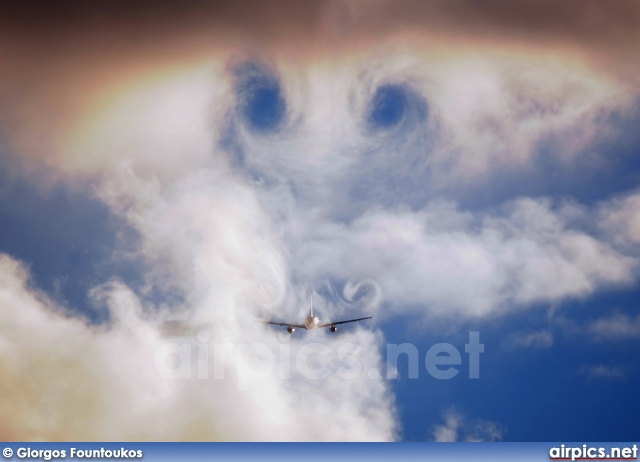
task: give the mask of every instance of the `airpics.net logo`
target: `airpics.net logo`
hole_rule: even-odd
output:
[[[638,456],[638,449],[637,444],[622,447],[618,446],[605,447],[603,446],[595,446],[584,444],[580,446],[562,445],[550,448],[549,453],[549,460],[556,461],[569,461],[600,460],[604,461],[621,460],[637,460]]]
[[[449,343],[435,343],[422,355],[415,345],[408,343],[386,345],[386,363],[381,367],[365,367],[363,359],[366,352],[359,345],[347,342],[339,344],[309,343],[295,349],[291,348],[289,334],[279,336],[280,341],[276,348],[260,343],[241,344],[231,343],[212,343],[208,332],[200,331],[195,342],[187,343],[167,342],[158,349],[155,356],[156,369],[161,376],[168,379],[208,379],[225,380],[232,368],[238,381],[238,389],[247,390],[249,381],[264,379],[274,373],[283,379],[289,378],[293,371],[310,380],[321,380],[333,375],[345,380],[359,379],[365,374],[369,379],[377,380],[382,377],[393,380],[399,378],[418,379],[423,366],[429,376],[438,380],[447,380],[463,376],[472,379],[480,379],[480,359],[486,348],[480,341],[480,332],[469,332],[468,342],[461,348]],[[243,367],[228,367],[242,363]]]

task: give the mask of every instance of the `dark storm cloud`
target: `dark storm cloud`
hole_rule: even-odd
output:
[[[167,37],[174,39],[204,32],[214,36],[224,33],[232,35],[247,35],[263,39],[269,36],[288,35],[310,30],[317,19],[322,6],[322,2],[217,2],[197,1],[186,4],[167,1],[153,2],[147,1],[131,3],[123,1],[105,2],[64,1],[60,2],[38,2],[3,4],[0,10],[4,37],[19,37],[37,47],[46,47],[58,43],[65,43],[76,50],[88,44],[75,41],[78,37],[98,39],[106,37],[116,45],[133,44],[137,41],[150,38],[162,40]]]
[[[37,47],[46,47],[59,40],[106,36],[120,46],[150,36],[160,40],[167,36],[179,37],[199,34],[206,31],[209,36],[227,35],[245,39],[267,40],[281,38],[290,43],[306,38],[312,41],[333,37],[350,40],[371,39],[398,32],[415,31],[502,41],[515,40],[530,44],[541,43],[567,44],[598,53],[612,53],[617,57],[631,53],[640,42],[640,4],[632,0],[605,2],[590,0],[563,2],[524,0],[515,2],[504,0],[485,2],[465,0],[441,1],[374,1],[353,3],[315,0],[306,2],[281,1],[211,2],[199,1],[184,4],[177,2],[84,2],[80,1],[3,3],[0,10],[3,37],[21,37]],[[77,49],[85,44],[75,42],[69,44]]]

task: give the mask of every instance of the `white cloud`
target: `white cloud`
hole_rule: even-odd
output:
[[[292,183],[303,199],[321,207],[354,207],[353,189],[367,196],[368,201],[401,201],[414,195],[424,197],[445,191],[452,195],[460,185],[498,169],[528,167],[535,161],[544,142],[564,166],[578,161],[593,142],[611,134],[612,128],[602,121],[605,115],[626,110],[631,98],[628,90],[584,65],[580,60],[545,56],[522,56],[520,52],[475,50],[471,53],[442,53],[436,48],[414,47],[410,45],[356,54],[346,61],[337,60],[317,67],[282,57],[277,63],[287,101],[290,119],[284,130],[269,138],[257,137],[248,130],[240,130],[239,135],[248,165],[268,175]],[[398,126],[376,133],[367,125],[373,97],[382,85],[394,85],[406,93],[408,102]]]
[[[4,255],[0,255],[0,329],[2,346],[0,350],[0,386],[6,399],[0,409],[3,424],[2,437],[7,440],[126,439],[143,439],[169,437],[156,415],[163,409],[174,409],[177,422],[187,423],[188,416],[174,407],[178,385],[154,380],[153,353],[160,340],[152,328],[139,319],[141,308],[134,295],[118,283],[111,288],[114,325],[108,332],[84,325],[80,320],[65,317],[62,308],[54,306],[45,296],[28,290],[26,272],[17,262]],[[180,432],[185,427],[178,425],[175,430]]]
[[[593,75],[578,62],[569,60],[564,62],[541,58],[523,59],[504,53],[497,56],[478,56],[444,63],[437,68],[432,97],[442,121],[442,127],[446,135],[441,149],[442,161],[450,162],[452,157],[457,160],[453,173],[462,178],[482,174],[501,164],[524,165],[533,159],[541,142],[550,139],[559,144],[559,153],[567,161],[579,155],[595,137],[606,133],[607,128],[599,126],[598,117],[624,104],[628,94],[611,82]]]
[[[626,377],[626,372],[622,367],[618,366],[609,366],[599,364],[601,365],[585,365],[580,368],[580,372],[584,375],[589,379],[620,379]]]
[[[478,419],[470,420],[461,414],[452,410],[448,410],[444,415],[444,424],[436,426],[433,432],[433,441],[440,442],[450,442],[465,441],[469,442],[498,441],[502,439],[507,428],[495,422]]]
[[[609,316],[598,319],[589,324],[587,328],[588,332],[597,339],[604,340],[621,340],[633,338],[640,338],[640,314],[634,317],[619,313],[616,313]]]
[[[445,424],[438,426],[435,428],[433,437],[436,442],[454,442],[458,441],[458,430],[460,426],[460,418],[457,414],[449,413],[445,416]]]
[[[2,438],[8,440],[375,440],[389,440],[395,437],[395,423],[390,407],[393,402],[382,378],[370,378],[370,368],[380,369],[379,337],[369,331],[356,330],[338,337],[320,333],[315,337],[281,343],[275,332],[262,330],[245,322],[241,329],[228,323],[211,323],[210,337],[204,344],[210,356],[208,380],[199,376],[203,367],[194,356],[189,379],[171,379],[157,361],[171,339],[163,338],[156,313],[150,312],[126,286],[116,282],[94,289],[95,303],[105,302],[113,318],[112,326],[89,327],[78,319],[70,318],[43,295],[31,291],[27,285],[27,275],[19,263],[3,254],[0,258],[0,371],[0,387],[5,397],[0,413],[3,423]],[[261,371],[264,365],[251,350],[239,350],[236,359],[221,361],[221,344],[231,344],[237,347],[243,343],[258,345],[256,351],[270,352],[274,357],[273,370],[265,375]],[[307,350],[310,372],[294,367],[303,347]],[[324,379],[312,379],[315,368],[326,368],[330,375]],[[290,363],[290,374],[282,376],[279,372],[285,363]],[[179,344],[198,343],[193,339],[172,339]],[[216,378],[216,371],[224,364],[224,379]],[[208,306],[208,311],[221,312],[222,308]],[[175,372],[178,363],[168,369]]]
[[[71,131],[65,133],[58,152],[60,156],[58,167],[74,176],[101,176],[113,169],[128,167],[143,175],[148,175],[162,181],[174,179],[197,166],[205,165],[211,162],[210,155],[218,139],[219,132],[210,130],[212,126],[219,126],[223,123],[226,109],[233,103],[229,79],[224,77],[223,65],[219,60],[211,59],[209,61],[193,63],[184,67],[152,69],[130,77],[129,81],[119,82],[112,88],[105,88],[93,95],[85,110],[91,113],[90,119],[83,113]]]
[[[635,252],[635,247],[640,240],[640,194],[633,192],[601,205],[598,211],[600,222],[600,226],[619,244],[632,248],[629,250]]]
[[[572,226],[561,210],[555,209],[545,200],[521,199],[509,204],[505,212],[465,212],[457,210],[453,204],[436,202],[419,212],[404,210],[373,210],[348,225],[329,223],[311,223],[308,233],[310,240],[296,252],[298,259],[294,264],[309,281],[329,277],[347,278],[359,275],[376,280],[382,289],[385,301],[392,303],[400,310],[408,309],[430,315],[484,316],[513,306],[589,295],[602,286],[626,284],[634,280],[635,260],[619,252],[607,243]]]
[[[542,330],[538,331],[531,331],[519,332],[509,335],[505,342],[506,347],[511,348],[550,348],[553,344],[554,340],[551,332],[547,330]]]

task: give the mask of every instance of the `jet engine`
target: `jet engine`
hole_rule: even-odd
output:
[[[336,332],[337,330],[337,326],[333,325],[331,325],[330,327],[329,325],[329,330],[332,332]]]
[[[296,329],[292,326],[288,326],[287,329],[287,330],[291,335],[295,330]]]

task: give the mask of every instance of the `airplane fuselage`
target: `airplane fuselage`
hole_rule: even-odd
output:
[[[311,315],[312,316],[307,317],[304,323],[305,329],[308,330],[312,330],[317,328],[319,324],[319,318],[315,316]]]

